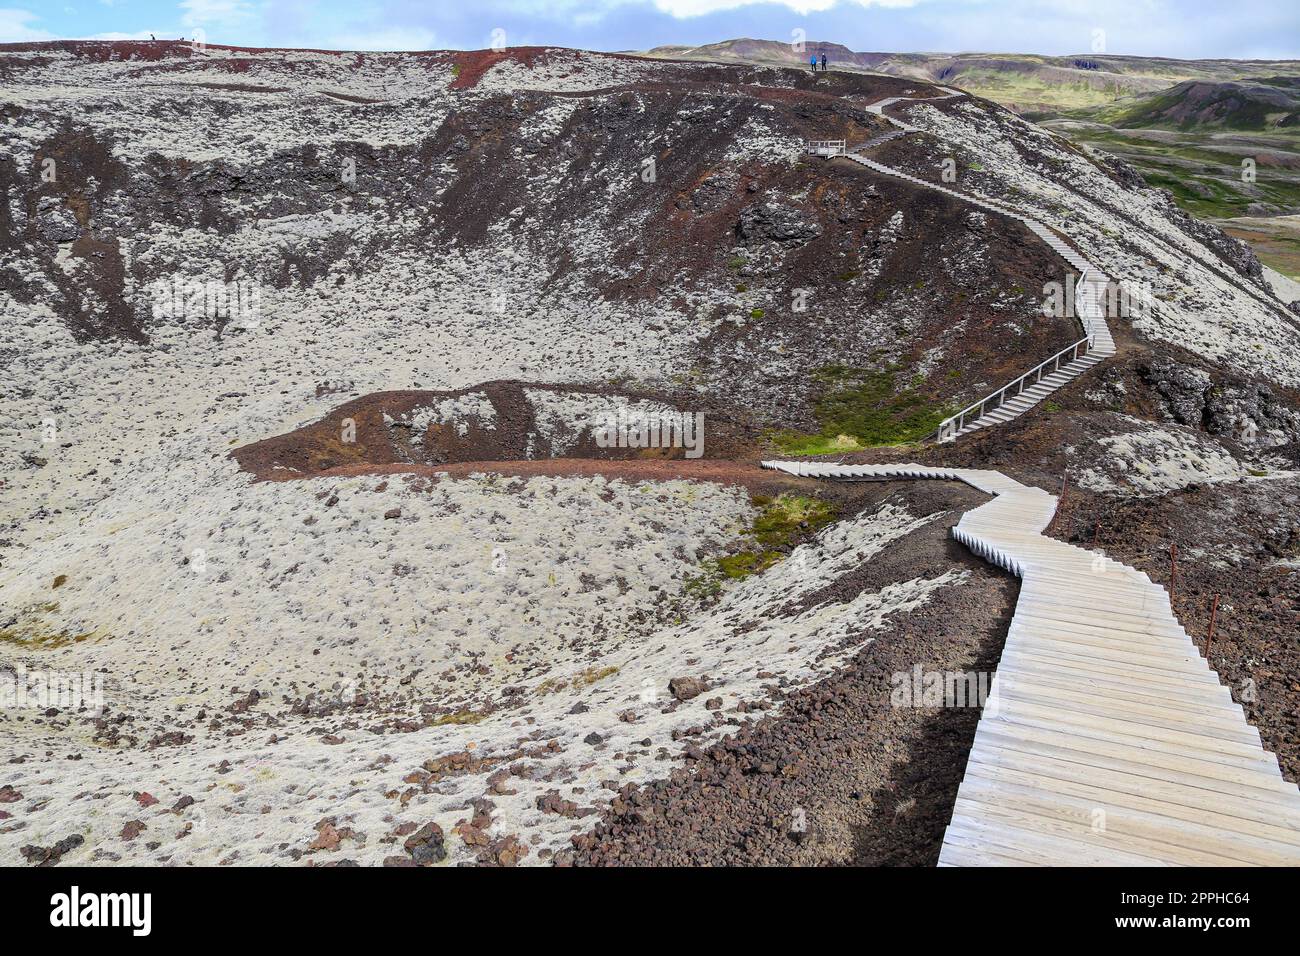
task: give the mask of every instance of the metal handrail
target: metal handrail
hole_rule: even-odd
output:
[[[1033,369],[983,399],[972,404],[956,414],[944,420],[932,436],[941,443],[947,434],[958,432],[964,427],[968,414],[978,408],[980,413],[972,417],[972,421],[1001,406],[1007,399],[1007,393],[1013,389],[1012,398],[1024,391],[1022,385],[1033,376],[1035,384],[1042,379],[1044,370],[1049,366],[1053,366],[1053,372],[1060,369],[1060,359],[1069,352],[1071,362],[1091,350],[1094,346],[1095,334],[1090,334],[1057,353]],[[991,409],[986,406],[994,399],[1000,399]],[[1078,351],[1081,346],[1086,346],[1082,353]]]
[[[1023,383],[1033,376],[1035,383],[1041,381],[1044,369],[1051,365],[1054,371],[1060,370],[1060,358],[1069,353],[1072,361],[1080,357],[1079,346],[1086,346],[1082,354],[1092,350],[1095,345],[1096,331],[1091,320],[1093,316],[1087,316],[1088,322],[1080,317],[1080,324],[1087,335],[1054,355],[1033,369],[977,402],[973,403],[942,422],[931,437],[942,443],[947,435],[954,435],[964,427],[968,414],[978,408],[980,413],[971,420],[975,420],[1006,403],[1008,391],[1015,390],[1010,397],[1014,397],[1024,392]],[[1076,289],[1085,283],[1090,269],[1086,267],[1075,284]],[[986,406],[994,399],[999,399],[991,410]]]

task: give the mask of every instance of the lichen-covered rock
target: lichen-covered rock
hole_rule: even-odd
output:
[[[1287,407],[1268,386],[1254,383],[1210,390],[1206,397],[1205,423],[1207,432],[1222,437],[1231,437],[1247,445],[1256,445],[1269,448],[1290,444],[1300,439],[1300,414]]]
[[[692,677],[677,677],[670,680],[669,689],[673,697],[680,701],[686,701],[694,698],[709,689],[708,683],[700,678]]]
[[[1169,210],[1169,216],[1184,230],[1210,249],[1232,268],[1261,287],[1267,287],[1263,275],[1263,266],[1249,245],[1229,235],[1218,227],[1194,218],[1176,207]]]

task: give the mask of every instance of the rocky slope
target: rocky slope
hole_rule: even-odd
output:
[[[1183,347],[1247,374],[1257,374],[1293,388],[1300,384],[1300,369],[1292,350],[1300,325],[1262,277],[1262,269],[1247,246],[1181,212],[1166,193],[1145,187],[1138,176],[1105,154],[1080,150],[1010,113],[963,100],[938,105],[920,104],[906,110],[910,122],[932,133],[943,145],[934,146],[934,154],[951,153],[966,174],[959,181],[985,194],[1004,197],[1067,234],[1086,256],[1128,291],[1128,306],[1115,301],[1110,309],[1121,324],[1145,338]],[[916,170],[934,170],[935,162],[916,163]]]
[[[0,861],[531,863],[569,852],[627,785],[654,784],[704,750],[838,675],[879,675],[870,644],[910,620],[1012,596],[1001,577],[932,560],[940,532],[970,500],[812,487],[756,469],[752,460],[795,437],[888,434],[985,393],[1078,337],[1072,318],[1042,314],[1043,293],[1068,278],[1059,259],[1018,225],[845,161],[803,158],[803,137],[866,141],[889,127],[865,107],[881,97],[935,92],[913,80],[650,60],[553,49],[383,55],[92,42],[1,47],[0,203],[0,675],[96,674],[105,684],[102,710],[54,702],[0,710]],[[1115,322],[1119,339],[1148,365],[1061,396],[1068,426],[1049,412],[1014,427],[1042,429],[1014,455],[1005,433],[923,453],[1026,465],[1040,484],[1086,466],[1099,496],[1165,495],[1186,485],[1187,469],[1133,483],[1106,462],[1195,459],[1225,489],[1261,467],[1284,471],[1295,430],[1298,330],[1241,245],[1179,213],[1160,193],[984,100],[903,107],[922,132],[879,148],[880,159],[934,179],[951,157],[959,187],[1002,198],[1057,226],[1115,278],[1151,286],[1151,309]],[[592,424],[627,410],[705,416],[702,460],[677,449],[604,449]],[[988,608],[962,644],[933,649],[938,663],[988,659],[1000,616]],[[911,719],[873,729],[883,740],[925,732]],[[918,844],[929,847],[943,814],[932,800]],[[924,852],[876,846],[877,857],[921,861]]]

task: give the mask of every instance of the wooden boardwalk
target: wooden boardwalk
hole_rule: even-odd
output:
[[[870,140],[842,156],[877,172],[962,200],[988,212],[1019,221],[1081,275],[1075,290],[1075,312],[1085,335],[1067,354],[1053,357],[1011,383],[942,423],[935,436],[941,441],[950,441],[981,428],[1004,423],[1026,412],[1068,382],[1115,353],[1115,345],[1104,315],[1105,295],[1110,279],[1042,222],[1000,202],[936,183],[880,163],[861,152],[907,134],[924,132],[884,112],[887,107],[902,102],[932,102],[964,96],[962,92],[939,86],[944,95],[933,97],[889,97],[870,104],[865,108],[888,121],[895,129]]]
[[[835,480],[958,479],[996,497],[965,514],[952,533],[976,553],[1022,577],[1021,591],[988,701],[981,716],[938,865],[1300,865],[1300,791],[1282,778],[1277,762],[1175,618],[1166,591],[1141,572],[1088,551],[1041,535],[1055,512],[1056,497],[992,471],[905,465],[848,466],[814,462],[764,462],[764,466],[801,476]]]

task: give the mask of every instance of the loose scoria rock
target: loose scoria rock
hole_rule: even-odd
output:
[[[79,834],[73,834],[48,848],[32,845],[25,846],[20,849],[20,853],[30,864],[41,866],[52,866],[57,864],[63,855],[84,843],[84,837]]]
[[[529,847],[521,842],[516,835],[511,834],[491,847],[497,863],[503,867],[514,867],[530,852]]]
[[[317,850],[321,849],[332,850],[337,849],[341,838],[340,832],[334,826],[327,822],[322,822],[318,830],[318,834],[314,841],[310,844],[309,849]]]
[[[669,690],[673,697],[680,701],[686,701],[694,698],[709,689],[709,685],[700,678],[690,677],[677,677],[669,680]]]
[[[769,203],[762,203],[746,208],[740,215],[736,230],[742,244],[751,245],[769,240],[787,246],[799,246],[820,235],[822,231],[821,226],[805,211]]]
[[[120,839],[125,842],[129,842],[137,837],[143,830],[147,829],[146,825],[141,821],[137,820],[133,820],[124,825],[120,834]]]
[[[537,809],[546,814],[558,814],[565,817],[579,816],[579,809],[576,803],[563,799],[558,791],[552,790],[543,795],[536,798],[535,804]]]
[[[416,864],[426,866],[442,861],[446,856],[443,830],[435,823],[427,823],[405,841],[404,847]]]

